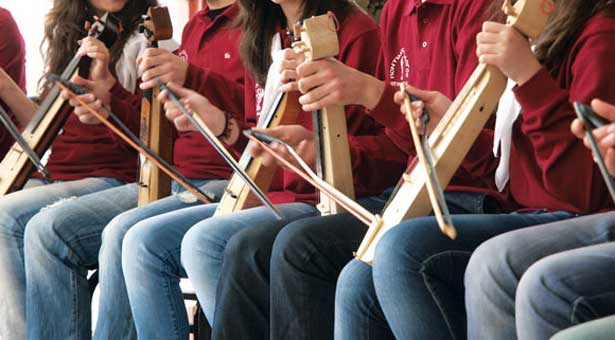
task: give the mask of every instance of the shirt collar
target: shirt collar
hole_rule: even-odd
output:
[[[238,6],[236,2],[232,4],[215,18],[212,23],[221,20],[222,18],[227,19],[233,20],[237,16],[239,11]],[[208,6],[206,4],[201,13],[201,17],[205,20],[209,20],[209,19],[206,14],[210,10]]]
[[[405,3],[404,13],[406,13],[406,15],[410,15],[413,11],[414,9],[419,7],[423,4],[422,0],[406,0]],[[423,2],[428,3],[430,3],[443,5],[447,5],[451,4],[455,1],[453,0],[426,0]]]

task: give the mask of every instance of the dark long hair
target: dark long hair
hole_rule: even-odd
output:
[[[270,53],[271,49],[271,40],[279,27],[287,27],[286,19],[281,7],[270,0],[237,0],[240,10],[238,21],[243,30],[240,46],[240,52],[246,68],[252,74],[259,85],[264,86],[268,69],[272,61]],[[331,10],[341,23],[352,10],[359,10],[352,0],[304,0],[301,19],[308,18],[312,16],[324,14]]]
[[[536,41],[535,53],[539,62],[547,68],[552,74],[556,74],[563,61],[572,45],[579,36],[588,20],[597,13],[605,9],[609,8],[606,14],[611,17],[615,16],[615,1],[611,0],[555,0],[555,11],[551,16],[543,32]]]
[[[52,8],[45,18],[44,38],[41,44],[41,52],[44,56],[45,66],[45,72],[61,73],[68,64],[78,49],[78,41],[86,36],[87,32],[84,27],[86,20],[91,20],[96,13],[88,0],[54,0]],[[115,65],[121,56],[125,43],[137,28],[143,14],[147,12],[148,7],[157,5],[157,0],[128,0],[124,8],[116,14],[121,21],[124,28],[119,38],[110,50],[110,70],[115,76]]]

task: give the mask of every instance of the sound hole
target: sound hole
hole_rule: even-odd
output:
[[[483,112],[484,110],[484,106],[482,106],[479,108],[479,112]]]

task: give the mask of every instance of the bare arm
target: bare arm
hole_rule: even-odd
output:
[[[6,104],[14,115],[21,126],[26,126],[31,119],[38,108],[36,104],[29,99],[21,89],[4,70],[0,67],[0,100]]]

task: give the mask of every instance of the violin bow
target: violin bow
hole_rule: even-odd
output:
[[[35,166],[39,172],[43,175],[45,179],[50,179],[50,176],[46,168],[34,150],[30,146],[23,137],[21,133],[17,127],[13,122],[8,114],[1,105],[0,107],[0,120],[14,140],[17,142],[27,156]]]
[[[425,108],[421,117],[424,126],[423,137],[420,136],[414,117],[412,115],[411,101],[419,100],[420,99],[408,93],[407,88],[405,83],[400,83],[400,89],[404,95],[404,100],[403,104],[406,110],[406,118],[408,122],[418,158],[428,176],[428,181],[426,181],[426,185],[431,204],[440,229],[447,236],[452,239],[456,239],[456,233],[444,196],[443,191],[436,172],[431,155],[431,150],[429,145],[427,124],[429,120],[428,112]]]
[[[77,96],[89,92],[86,88],[74,84],[52,73],[48,77],[49,81],[57,84],[60,89],[65,90],[69,96],[83,106],[103,124],[127,143],[133,148],[150,160],[154,165],[158,167],[179,184],[205,204],[209,204],[213,198],[205,194],[197,187],[193,185],[180,173],[161,158],[148,147],[136,136],[125,125],[116,115],[106,108],[103,108],[113,123]]]
[[[281,164],[297,174],[313,186],[324,193],[340,205],[359,220],[369,226],[380,221],[380,217],[371,213],[359,204],[342,193],[330,184],[325,181],[312,170],[290,145],[279,139],[265,133],[253,130],[244,130],[244,135],[264,149],[268,153],[278,160]],[[272,143],[276,143],[283,146],[288,150],[290,155],[295,159],[299,166],[294,165],[276,152],[268,145]]]
[[[180,101],[176,94],[164,83],[159,78],[157,81],[158,85],[162,91],[167,91],[169,99],[173,101],[183,115],[187,117],[187,118],[227,163],[242,179],[246,183],[261,202],[271,210],[278,220],[284,219],[281,213],[266,196],[266,194],[259,188],[245,171],[241,167],[220,141],[200,118],[197,114],[190,113]]]

